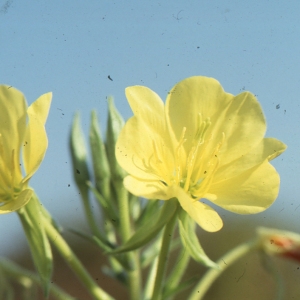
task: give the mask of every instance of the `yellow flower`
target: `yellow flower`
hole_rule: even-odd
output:
[[[181,206],[202,228],[208,231],[218,231],[222,226],[222,221],[217,212],[211,207],[199,200],[206,199],[227,210],[241,214],[249,214],[258,213],[269,207],[277,197],[279,189],[279,175],[269,161],[282,153],[287,148],[283,143],[273,138],[265,138],[266,124],[262,109],[254,95],[248,92],[244,92],[236,96],[224,92],[223,88],[215,79],[199,76],[195,76],[184,80],[175,85],[168,94],[165,106],[159,96],[147,87],[139,86],[128,87],[125,92],[134,115],[126,123],[120,135],[116,145],[116,156],[119,163],[129,174],[124,181],[125,187],[133,194],[147,198],[154,198],[165,200],[175,197],[179,200]]]
[[[48,114],[51,102],[52,94],[48,93],[41,96],[27,108],[27,104],[23,94],[15,88],[3,85],[0,85],[0,214],[16,211],[27,204],[31,197],[33,192],[28,186],[29,180],[39,167],[44,157],[48,143],[46,132],[44,127]],[[20,159],[21,150],[22,148],[23,164],[21,164]],[[25,176],[22,175],[22,167],[25,172]]]

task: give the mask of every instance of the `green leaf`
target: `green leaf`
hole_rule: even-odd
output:
[[[87,153],[86,146],[83,133],[80,124],[80,118],[78,112],[74,118],[70,136],[70,146],[71,154],[73,165],[73,173],[75,181],[78,187],[82,194],[87,193],[88,189],[87,184],[86,186],[86,181],[90,179],[87,162]]]
[[[94,174],[95,180],[95,184],[98,191],[103,195],[105,199],[110,199],[111,195],[110,194],[110,169],[108,160],[105,148],[105,145],[101,137],[97,116],[95,111],[92,111],[91,118],[91,122],[89,135],[90,145],[92,156]]]
[[[215,268],[219,268],[219,266],[208,257],[205,253],[202,247],[196,234],[195,225],[196,224],[182,208],[179,213],[179,231],[181,238],[183,244],[189,252],[192,258],[196,261],[208,267]]]
[[[124,178],[126,174],[124,170],[120,167],[116,159],[115,152],[115,146],[120,132],[124,125],[124,121],[120,114],[114,105],[113,98],[108,96],[109,111],[108,116],[107,128],[106,139],[106,143],[107,155],[110,167],[111,172],[112,180],[119,180]]]
[[[177,207],[177,200],[169,200],[164,203],[158,214],[157,210],[145,224],[138,228],[134,234],[125,244],[114,250],[107,254],[116,254],[133,250],[139,248],[143,246],[154,238],[161,230],[168,221],[172,218],[176,211]]]
[[[41,205],[35,195],[31,199],[28,204],[18,211],[19,216],[28,241],[34,263],[40,277],[42,286],[45,294],[47,296],[49,292],[50,282],[52,274],[53,263],[52,258],[52,253],[49,241],[45,232],[42,219],[44,216],[40,208]]]
[[[102,239],[98,237],[94,236],[87,235],[87,234],[80,231],[74,229],[70,229],[70,233],[71,232],[76,235],[96,245],[102,249],[102,250],[106,251],[110,251],[112,248],[112,246],[109,242]]]

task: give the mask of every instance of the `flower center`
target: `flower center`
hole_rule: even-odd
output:
[[[191,196],[198,199],[204,196],[208,190],[214,174],[218,168],[219,162],[218,153],[223,143],[225,136],[222,132],[222,139],[211,151],[209,145],[212,140],[212,136],[207,138],[207,132],[211,124],[210,118],[203,119],[201,114],[198,113],[197,130],[192,141],[190,149],[187,150],[187,156],[185,166],[185,170],[181,170],[179,162],[180,162],[180,149],[186,141],[184,137],[187,129],[184,127],[176,150],[177,160],[175,173],[177,178],[177,183],[187,192],[191,194]]]

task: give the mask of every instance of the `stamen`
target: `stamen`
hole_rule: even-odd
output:
[[[14,199],[14,188],[15,172],[15,166],[14,159],[15,149],[12,150],[11,163],[11,184],[10,189],[11,199]]]
[[[151,158],[145,159],[144,157],[141,161],[141,163],[136,162],[134,158],[134,154],[132,157],[132,161],[136,168],[137,168],[144,172],[155,176],[159,181],[164,182],[166,181],[159,175],[157,171],[158,167],[157,165],[160,164],[160,166],[163,162],[159,155],[159,152],[156,144],[155,141],[152,141],[153,147],[153,152],[150,157]],[[141,165],[142,163],[142,167]]]
[[[192,143],[192,147],[190,151],[188,156],[186,170],[187,168],[187,175],[186,180],[184,186],[184,191],[188,191],[190,186],[191,178],[195,164],[196,158],[200,155],[199,151],[199,147],[203,144],[204,144],[205,136],[208,129],[211,124],[210,118],[207,118],[204,122],[202,119],[202,115],[200,112],[198,115],[198,128]]]
[[[193,186],[190,190],[190,192],[198,198],[201,197],[207,193],[210,185],[213,179],[213,177],[218,168],[220,161],[220,157],[219,159],[218,154],[224,142],[225,138],[225,134],[223,131],[221,140],[217,145],[212,153],[210,158],[207,163],[206,166],[204,173],[204,176],[200,177],[198,180],[197,184]]]
[[[175,153],[175,184],[177,185],[179,184],[182,177],[182,171],[180,163],[180,149],[186,141],[186,139],[184,138],[186,131],[186,127],[183,127],[179,141],[179,142],[176,148]]]

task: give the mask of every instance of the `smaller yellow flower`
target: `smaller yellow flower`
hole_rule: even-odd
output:
[[[28,187],[29,180],[38,169],[44,157],[48,145],[48,141],[45,129],[45,124],[48,114],[52,97],[52,93],[48,93],[41,96],[28,107],[24,95],[15,88],[4,85],[0,85],[0,213],[3,214],[15,211],[27,204],[33,194],[33,190]],[[19,162],[22,148],[23,165]],[[25,176],[22,175],[22,167],[25,172]]]
[[[261,212],[270,206],[276,199],[279,189],[279,175],[269,161],[281,154],[287,148],[283,143],[273,138],[264,138],[266,130],[266,122],[260,105],[253,94],[245,92],[235,96],[225,92],[219,82],[211,78],[196,76],[184,80],[175,85],[168,94],[165,105],[159,96],[147,87],[139,86],[128,87],[125,92],[134,115],[126,123],[118,139],[116,146],[116,157],[119,163],[129,174],[124,181],[125,187],[133,194],[151,199],[167,200],[174,197],[178,199],[182,208],[204,229],[208,231],[218,231],[222,226],[222,220],[215,210],[201,200],[206,199],[227,210],[241,214],[251,214]]]

